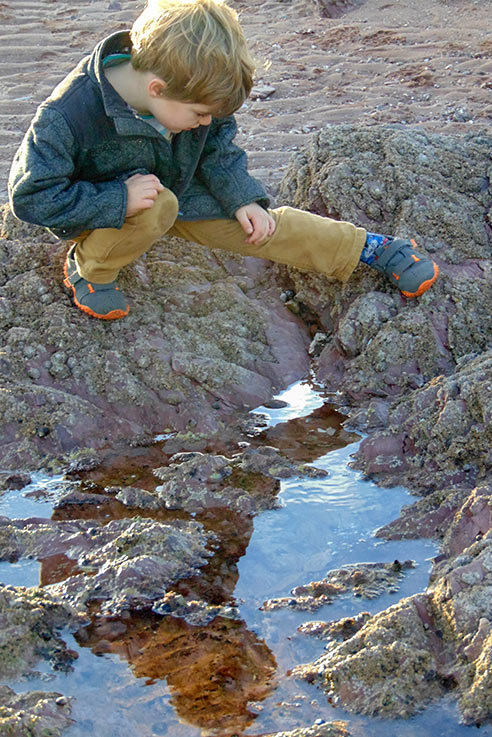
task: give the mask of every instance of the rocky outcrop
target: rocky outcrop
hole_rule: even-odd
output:
[[[313,663],[296,668],[294,674],[311,682],[321,682],[332,700],[350,710],[371,715],[398,717],[409,717],[424,705],[444,695],[447,683],[440,666],[442,647],[434,631],[424,627],[420,611],[426,611],[427,600],[425,596],[416,596],[401,601],[387,610],[370,618],[356,634],[340,644],[334,644],[326,653]]]
[[[269,611],[284,608],[311,611],[332,603],[335,598],[350,593],[354,596],[369,599],[375,598],[386,592],[393,593],[397,592],[399,588],[399,583],[405,571],[415,567],[415,561],[408,560],[401,563],[397,560],[391,563],[371,563],[349,564],[342,568],[329,571],[323,579],[293,588],[290,597],[285,597],[270,599],[263,604],[262,609]]]
[[[278,732],[266,735],[262,735],[261,737],[350,737],[351,733],[347,730],[347,726],[345,722],[338,721],[336,722],[327,722],[323,723],[321,719],[319,724],[315,724],[310,727],[294,729],[294,730]]]
[[[3,678],[18,679],[36,674],[35,667],[39,661],[44,659],[50,661],[55,670],[70,670],[72,662],[78,657],[76,653],[68,648],[57,632],[60,628],[78,629],[88,622],[88,617],[50,594],[37,588],[27,589],[0,585],[0,616],[1,620],[0,637],[0,672]]]
[[[374,480],[388,486],[403,484],[426,496],[402,510],[401,516],[376,533],[387,539],[434,537],[442,540],[442,551],[435,561],[429,589],[375,615],[344,619],[337,623],[307,623],[302,631],[327,638],[325,653],[314,663],[298,667],[296,674],[322,684],[332,700],[351,710],[386,716],[408,716],[452,690],[465,721],[479,723],[492,717],[492,698],[487,675],[492,667],[490,623],[492,518],[490,510],[492,387],[492,138],[488,133],[452,138],[396,126],[365,128],[342,126],[326,129],[314,136],[310,146],[296,156],[283,186],[283,197],[301,207],[359,223],[371,231],[416,237],[422,250],[439,262],[440,278],[419,300],[406,301],[375,272],[361,264],[343,290],[319,277],[289,270],[296,301],[320,314],[324,332],[313,348],[318,376],[349,415],[348,425],[368,432],[352,464]]]
[[[279,479],[295,475],[301,477],[322,478],[327,475],[326,471],[302,464],[294,464],[281,455],[274,447],[265,446],[258,448],[252,448],[235,454],[234,458],[229,459],[224,456],[199,453],[181,453],[172,457],[168,466],[155,469],[154,473],[161,482],[155,489],[157,497],[163,508],[172,509],[181,509],[191,512],[197,512],[218,507],[229,508],[244,514],[252,514],[278,506],[277,494],[280,489]]]
[[[368,428],[385,425],[389,403],[421,387],[436,376],[452,374],[459,359],[488,350],[492,333],[491,199],[491,136],[484,134],[459,138],[434,135],[396,125],[367,128],[354,126],[327,127],[314,136],[309,147],[295,156],[282,188],[282,200],[316,212],[355,222],[373,231],[416,238],[422,251],[431,255],[440,265],[441,275],[433,288],[417,300],[406,300],[376,272],[361,264],[343,289],[321,277],[290,270],[296,298],[319,314],[327,335],[326,344],[317,361],[317,374],[331,390],[341,392],[340,402],[363,409],[352,418],[360,425]]]
[[[65,729],[69,727],[72,722],[70,718],[70,704],[68,699],[56,693],[36,691],[18,695],[7,686],[0,686],[0,733],[9,737],[59,737]]]
[[[373,715],[407,717],[452,690],[459,705],[465,723],[479,723],[490,718],[492,711],[492,689],[488,675],[492,664],[492,623],[490,619],[490,596],[492,589],[492,530],[485,536],[468,547],[458,557],[438,563],[427,592],[403,600],[383,612],[364,618],[339,645],[336,641],[344,629],[327,625],[323,627],[318,623],[317,630],[305,628],[309,634],[320,634],[328,640],[325,654],[313,663],[296,668],[296,674],[311,681],[322,682],[332,700],[351,710]]]
[[[276,390],[305,375],[308,368],[307,337],[303,323],[284,308],[272,277],[271,264],[206,249],[175,239],[163,240],[141,259],[122,273],[120,282],[131,303],[131,314],[124,320],[111,323],[90,319],[76,309],[61,285],[65,248],[40,229],[18,223],[5,206],[0,245],[0,324],[2,331],[0,366],[0,413],[4,421],[0,446],[0,466],[15,469],[51,465],[84,448],[103,450],[136,438],[150,442],[155,434],[173,431],[223,438],[235,412],[265,402]]]
[[[75,571],[61,582],[44,587],[50,594],[70,603],[74,608],[83,613],[90,602],[97,602],[103,612],[117,612],[131,609],[150,608],[175,581],[195,575],[211,555],[206,545],[214,540],[214,535],[204,532],[202,524],[194,521],[174,520],[172,525],[134,517],[133,519],[113,520],[104,525],[91,521],[76,520],[69,522],[45,520],[16,520],[0,519],[0,555],[2,559],[13,560],[33,556],[39,559],[65,554],[75,563]]]
[[[449,376],[439,375],[422,388],[395,402],[388,409],[386,429],[375,432],[361,444],[356,465],[369,475],[375,474],[379,480],[389,485],[401,483],[423,490],[467,488],[472,490],[476,484],[490,478],[492,468],[492,349],[476,356],[467,356],[459,361],[453,374]]]

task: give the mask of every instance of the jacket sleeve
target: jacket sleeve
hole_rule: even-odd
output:
[[[231,219],[238,208],[256,201],[266,209],[269,205],[269,199],[262,184],[247,172],[247,157],[245,151],[232,142],[237,132],[235,117],[231,116],[226,118],[213,120],[209,132],[202,154],[197,173],[212,195],[220,202]]]
[[[62,237],[72,237],[85,230],[109,227],[121,228],[126,213],[127,191],[123,181],[117,180],[99,182],[77,181],[75,164],[77,147],[71,128],[61,113],[51,107],[40,106],[13,161],[9,178],[9,198],[11,209],[19,219],[53,229]]]

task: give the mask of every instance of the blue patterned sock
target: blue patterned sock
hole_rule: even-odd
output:
[[[385,245],[393,240],[393,237],[381,234],[366,232],[366,241],[360,257],[360,261],[369,265],[371,265],[375,258],[375,252],[380,246]]]

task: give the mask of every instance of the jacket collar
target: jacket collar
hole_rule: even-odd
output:
[[[119,53],[130,53],[132,46],[129,31],[122,31],[113,34],[102,40],[95,48],[93,52],[87,59],[87,73],[100,88],[105,111],[108,117],[112,118],[118,133],[124,135],[141,135],[157,137],[161,134],[139,118],[138,116],[109,83],[104,72],[103,59],[110,54]]]

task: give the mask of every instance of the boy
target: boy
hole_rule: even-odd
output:
[[[367,232],[350,223],[339,222],[291,208],[268,209],[268,199],[262,185],[248,174],[245,153],[232,142],[237,129],[233,116],[251,91],[254,69],[236,13],[220,0],[151,0],[130,31],[109,36],[62,81],[39,109],[14,159],[9,180],[10,205],[17,218],[48,227],[56,236],[72,240],[65,262],[65,285],[72,290],[76,307],[95,318],[116,320],[128,314],[129,306],[116,281],[119,270],[145,252],[165,232],[200,244],[273,260],[347,280],[360,259],[385,274],[407,297],[418,296],[431,286],[439,272],[436,264],[415,252],[412,242]]]

